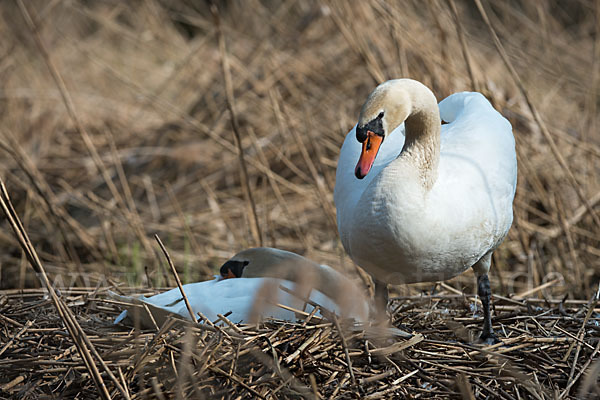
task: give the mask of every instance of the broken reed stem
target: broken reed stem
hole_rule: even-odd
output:
[[[169,254],[162,242],[156,233],[154,236],[166,258],[169,266],[175,278],[176,282],[184,300],[187,309],[193,322],[197,322],[195,315],[187,297],[185,293],[181,282],[175,267]]]
[[[69,307],[59,298],[50,282],[46,272],[16,212],[13,207],[4,183],[0,178],[0,204],[26,256],[37,275],[41,283],[48,291],[57,311],[64,323],[96,386],[101,397],[105,399],[110,399],[111,397],[99,371],[92,357],[91,351],[98,360],[117,388],[126,399],[129,399],[128,393],[120,384],[116,377],[104,362],[89,339],[76,320]]]
[[[335,325],[341,340],[347,364],[351,379],[353,385],[356,386],[356,382],[353,370],[351,358],[350,357],[346,340],[339,323],[337,316],[333,313],[333,321]]]
[[[531,101],[527,91],[524,85],[511,62],[501,42],[496,33],[480,0],[474,0],[481,15],[493,39],[496,48],[511,76],[517,85],[521,93],[524,98],[533,117],[540,130],[547,141],[553,154],[561,167],[565,172],[572,186],[592,217],[596,225],[600,228],[600,218],[593,208],[590,202],[561,153],[554,139],[551,135],[536,108]]]
[[[224,34],[222,27],[218,9],[215,3],[210,6],[213,15],[217,31],[222,70],[225,86],[226,101],[230,116],[236,144],[241,175],[241,183],[250,213],[250,226],[255,246],[263,246],[262,235],[257,214],[255,202],[250,187],[249,178],[241,140],[240,130],[235,107],[235,102],[230,67],[228,59]]]
[[[569,392],[571,388],[577,381],[589,364],[588,362],[581,368],[578,375],[573,379],[578,360],[582,345],[583,339],[586,333],[586,327],[587,323],[594,312],[594,310],[598,302],[598,298],[594,295],[589,304],[588,310],[584,318],[580,328],[576,336],[578,339],[576,350],[570,372],[568,378],[568,385],[560,395],[559,398],[560,399],[564,398]],[[594,352],[590,358],[590,363],[594,358],[595,354],[597,353],[600,346],[600,342],[599,342]]]
[[[597,359],[596,357],[600,351],[600,342],[599,340],[594,351],[584,365],[580,369],[576,376],[572,379],[570,379],[568,384],[563,393],[562,392],[558,399],[563,399],[569,394],[570,390],[573,386],[579,379],[583,373],[587,371],[589,366],[591,362]],[[595,371],[588,371],[590,374]]]

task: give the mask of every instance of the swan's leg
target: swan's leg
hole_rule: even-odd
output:
[[[479,340],[487,344],[492,344],[499,343],[499,340],[493,331],[490,306],[491,292],[490,284],[488,276],[488,272],[491,264],[491,253],[488,253],[473,266],[473,268],[477,276],[478,295],[482,303],[484,316],[483,327]]]
[[[478,284],[478,294],[480,298],[482,303],[484,316],[483,329],[479,339],[487,344],[494,344],[500,342],[496,336],[493,331],[491,317],[490,305],[491,291],[488,275],[484,274],[477,277]]]
[[[374,298],[376,319],[382,321],[387,319],[387,306],[389,298],[388,295],[388,288],[387,284],[379,280],[373,279],[375,287],[374,294]]]

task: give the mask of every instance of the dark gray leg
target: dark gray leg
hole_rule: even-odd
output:
[[[375,311],[376,319],[380,321],[383,321],[387,319],[387,315],[388,293],[388,289],[387,284],[377,280],[373,279],[375,287],[374,294]]]
[[[484,318],[483,329],[481,334],[479,340],[487,344],[494,344],[500,342],[493,332],[491,317],[490,305],[491,291],[489,279],[487,273],[477,277],[478,285],[478,295],[482,303],[483,307]]]
[[[382,309],[386,311],[389,298],[388,289],[387,284],[377,280],[375,280],[375,298],[376,304]]]

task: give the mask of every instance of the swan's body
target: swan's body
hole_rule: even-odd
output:
[[[350,280],[328,266],[320,265],[296,254],[276,249],[267,248],[247,249],[237,254],[222,266],[221,273],[226,276],[225,266],[241,265],[241,276],[233,279],[224,279],[220,276],[212,280],[182,285],[194,313],[200,312],[211,321],[217,320],[219,314],[224,315],[230,313],[227,318],[234,323],[246,323],[253,322],[262,317],[271,317],[286,320],[295,320],[297,317],[294,312],[275,305],[280,304],[310,313],[314,308],[295,295],[280,289],[280,285],[310,300],[328,310],[364,321],[368,313],[367,301],[354,293],[359,290]],[[159,327],[170,314],[176,314],[189,320],[190,316],[179,290],[176,288],[150,297],[119,297],[125,301],[132,301],[137,304],[146,303]],[[153,327],[153,323],[145,310],[138,307],[140,322],[143,327]],[[117,317],[116,324],[131,314],[131,308]],[[352,299],[346,295],[352,293]]]
[[[334,198],[337,210],[337,223],[343,246],[354,261],[382,282],[396,284],[450,279],[473,266],[478,276],[488,275],[491,254],[504,239],[512,223],[512,207],[516,186],[517,170],[515,144],[510,123],[498,113],[481,94],[465,92],[449,96],[437,106],[435,98],[429,89],[416,81],[402,79],[385,82],[371,94],[362,109],[358,125],[349,132],[343,144],[337,168]],[[382,141],[379,152],[366,157],[371,146],[365,142],[372,139]],[[357,140],[356,127],[363,145]],[[441,125],[440,116],[447,124]]]

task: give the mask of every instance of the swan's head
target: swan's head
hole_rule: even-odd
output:
[[[301,304],[303,298],[312,298],[313,289],[320,292],[335,302],[342,316],[351,316],[365,322],[368,314],[367,301],[361,289],[353,282],[342,274],[327,266],[320,265],[313,261],[294,253],[274,248],[261,247],[243,250],[224,263],[220,270],[221,279],[234,278],[274,278],[294,282],[293,290]],[[262,287],[266,292],[260,295],[272,302],[281,302],[278,297],[277,284],[272,287],[268,280]],[[260,309],[264,306],[258,298],[252,306],[253,312],[261,313]],[[299,304],[297,308],[303,307]]]
[[[278,276],[287,270],[304,265],[306,263],[314,263],[303,257],[294,253],[272,248],[261,247],[243,250],[235,255],[221,266],[220,271],[221,279],[248,277]]]
[[[243,272],[245,268],[249,263],[249,261],[243,260],[234,260],[232,259],[227,261],[221,266],[220,271],[221,279],[239,278],[242,277]]]
[[[356,138],[362,145],[362,151],[355,169],[355,176],[359,179],[364,178],[370,170],[378,153],[379,149],[387,135],[388,135],[408,117],[411,111],[411,100],[408,92],[404,90],[402,83],[408,80],[391,80],[381,84],[369,95],[360,112],[358,123],[356,129]]]

